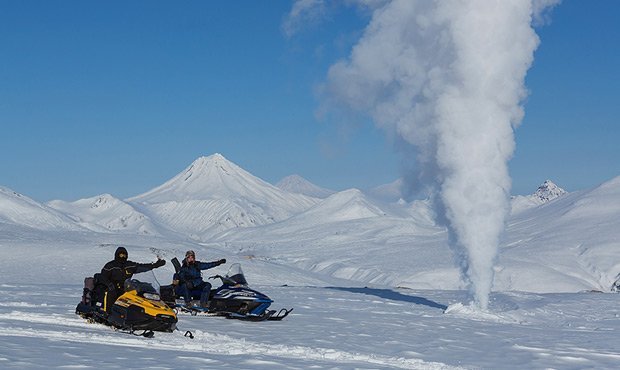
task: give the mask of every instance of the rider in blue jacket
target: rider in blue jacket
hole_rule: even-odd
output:
[[[201,270],[211,269],[222,264],[226,263],[226,259],[221,259],[217,261],[209,262],[205,262],[195,261],[195,252],[191,250],[186,252],[186,255],[181,268],[174,278],[179,281],[176,290],[176,294],[184,298],[186,306],[190,305],[193,296],[200,296],[200,303],[201,307],[206,308],[208,303],[210,291],[212,286],[209,282],[203,282]]]

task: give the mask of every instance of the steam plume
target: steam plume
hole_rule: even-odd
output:
[[[515,148],[513,131],[521,121],[524,113],[521,105],[526,95],[524,79],[539,41],[532,26],[544,9],[556,4],[556,0],[396,0],[392,1],[360,0],[358,4],[372,10],[371,21],[347,59],[337,62],[329,69],[325,90],[331,101],[371,115],[375,123],[408,145],[415,148],[416,158],[405,158],[410,162],[416,160],[416,175],[411,177],[434,190],[440,220],[444,220],[450,234],[450,242],[475,305],[486,310],[493,280],[493,266],[509,206],[510,180],[507,164]]]

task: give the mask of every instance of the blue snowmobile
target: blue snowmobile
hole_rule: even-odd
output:
[[[249,321],[280,320],[284,319],[294,309],[268,310],[273,301],[267,295],[249,288],[239,262],[231,265],[225,276],[217,275],[209,277],[209,279],[220,279],[222,284],[219,288],[211,291],[207,307],[201,307],[195,303],[186,307],[184,299],[175,295],[174,285],[162,286],[160,292],[163,301],[178,312],[188,313],[192,315],[206,314],[225,317],[231,319],[236,319]],[[178,272],[181,266],[177,258],[173,258],[172,262]],[[200,296],[193,296],[191,300],[199,300]]]

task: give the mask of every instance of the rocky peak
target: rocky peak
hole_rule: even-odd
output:
[[[545,203],[561,196],[567,193],[566,191],[558,186],[550,180],[546,180],[543,184],[541,184],[533,195],[542,202]]]

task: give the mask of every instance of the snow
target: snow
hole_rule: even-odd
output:
[[[492,368],[516,369],[529,368],[615,368],[620,362],[620,355],[617,351],[618,309],[616,295],[579,293],[565,294],[493,293],[491,297],[491,313],[483,314],[461,310],[442,311],[445,305],[462,299],[462,291],[420,291],[373,288],[338,287],[258,286],[261,291],[268,292],[279,306],[295,307],[295,311],[282,322],[247,323],[212,317],[180,316],[179,331],[172,333],[158,333],[151,339],[129,336],[96,324],[89,324],[74,314],[76,293],[81,287],[77,284],[57,285],[3,285],[0,289],[0,365],[6,368],[51,368],[70,367],[101,368],[227,368],[242,369],[305,368],[418,369]],[[185,330],[191,330],[196,338],[190,339],[183,336]]]
[[[49,202],[48,206],[69,215],[74,219],[82,226],[95,231],[99,231],[103,232],[108,231],[153,234],[159,234],[158,227],[152,223],[149,217],[136,210],[129,204],[108,194],[103,194],[98,196],[73,202],[66,202],[58,200]]]
[[[406,197],[402,194],[402,190],[404,186],[404,182],[403,179],[398,179],[393,182],[388,184],[381,185],[366,191],[367,194],[378,199],[385,201],[391,202],[395,202],[402,198]]]
[[[527,209],[535,207],[567,194],[566,191],[558,186],[550,180],[545,180],[538,188],[534,194],[523,196],[517,196],[513,197],[511,203],[512,209],[512,213],[515,214]]]
[[[59,229],[78,230],[79,226],[75,225],[71,219],[65,215],[37,202],[26,196],[4,187],[0,187],[0,222],[6,222],[45,230],[54,229]]]
[[[471,306],[444,228],[434,223],[430,201],[384,202],[353,188],[322,199],[306,197],[277,189],[228,162],[222,155],[201,158],[184,172],[201,186],[171,181],[141,196],[122,201],[106,194],[74,202],[55,201],[44,205],[9,189],[0,188],[0,368],[215,368],[254,369],[295,368],[384,369],[522,368],[609,369],[620,367],[618,331],[620,327],[619,295],[609,292],[620,271],[620,226],[620,176],[592,189],[564,194],[513,212],[500,244],[488,312]],[[160,284],[170,284],[173,271],[170,259],[192,248],[203,262],[226,258],[227,264],[205,272],[204,276],[223,274],[231,263],[240,262],[251,286],[274,298],[273,308],[295,308],[282,322],[249,323],[214,317],[180,316],[177,333],[158,333],[151,339],[127,335],[98,324],[90,324],[73,313],[81,295],[83,278],[99,271],[120,244],[128,248],[130,261],[154,262],[159,255],[169,263],[153,271]],[[238,221],[233,212],[247,212],[260,204],[265,206],[252,214],[255,224],[214,226],[222,213]],[[260,219],[261,212],[282,217],[274,220]],[[194,332],[194,340],[183,336],[185,329]]]
[[[295,175],[290,175],[284,178],[277,183],[276,186],[281,189],[293,193],[301,194],[312,197],[324,199],[331,195],[335,193],[335,191],[323,188],[313,184],[299,175],[293,174]]]
[[[281,221],[301,212],[317,203],[318,199],[284,191],[254,176],[217,153],[207,157],[200,157],[184,170],[167,182],[143,194],[127,199],[127,203],[131,205],[163,228],[179,232],[197,240],[207,240],[213,235],[228,229],[258,226]]]

